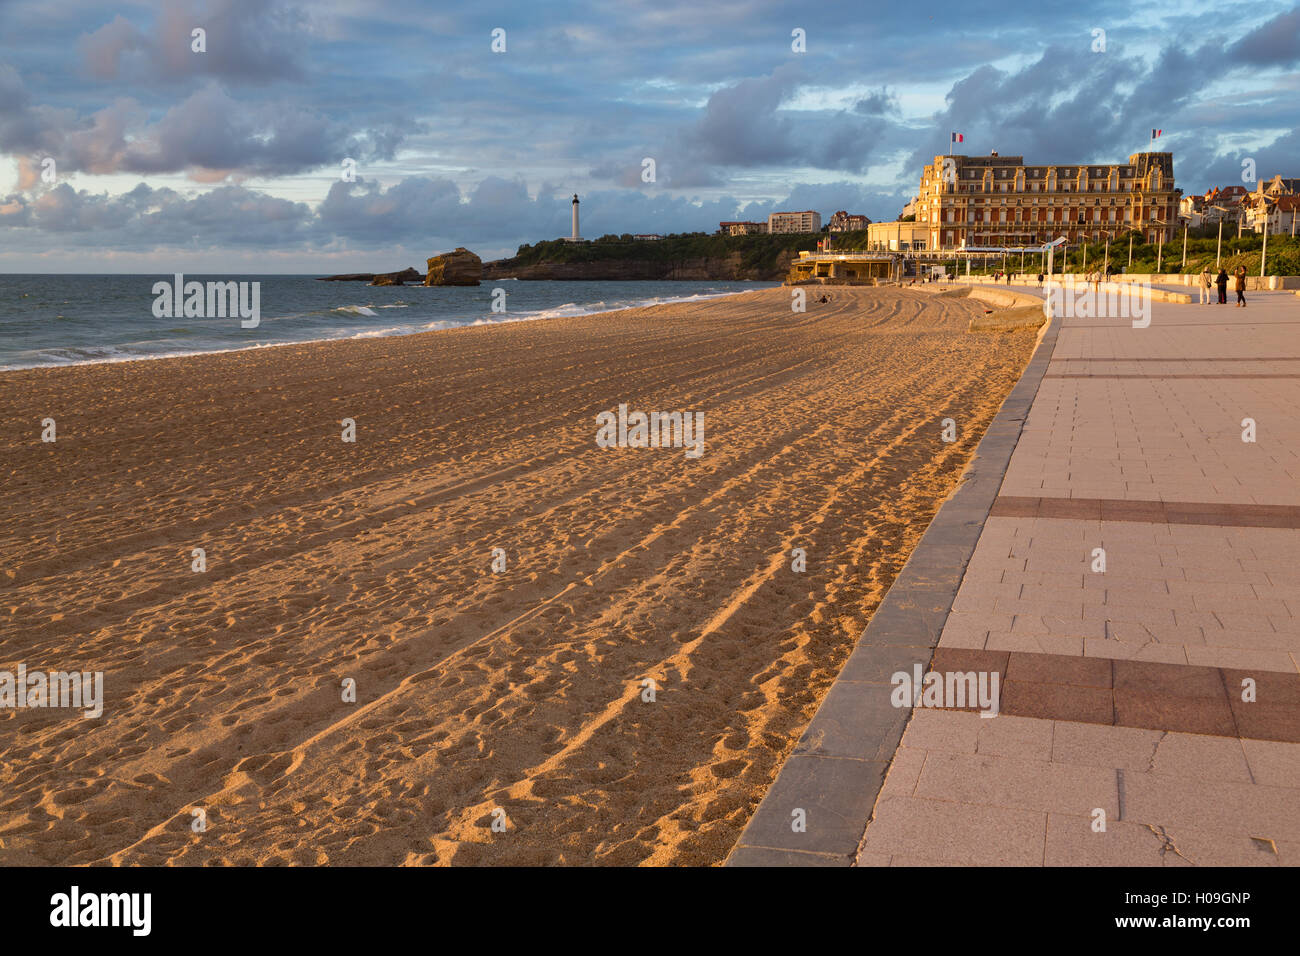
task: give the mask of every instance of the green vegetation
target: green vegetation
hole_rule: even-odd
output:
[[[671,263],[701,259],[722,259],[738,254],[742,268],[772,273],[779,271],[778,261],[783,253],[794,256],[800,251],[812,251],[823,234],[729,236],[698,232],[667,235],[658,240],[634,240],[630,234],[606,235],[587,243],[572,243],[561,240],[551,240],[521,245],[509,263],[516,266],[527,266],[542,263],[580,263],[614,260],[636,260]]]
[[[1140,274],[1199,274],[1204,267],[1216,271],[1217,226],[1190,230],[1188,235],[1186,265],[1183,265],[1183,238],[1180,230],[1173,241],[1162,245],[1144,242],[1140,233],[1125,233],[1112,240],[1109,247],[1109,261],[1113,271]],[[1245,266],[1248,275],[1259,276],[1263,236],[1248,233],[1237,239],[1235,227],[1224,227],[1220,265],[1231,274],[1238,266]],[[1271,235],[1268,240],[1266,275],[1300,275],[1300,237]],[[1086,245],[1086,266],[1083,246],[1069,245],[1063,257],[1059,248],[1055,257],[1055,269],[1059,272],[1079,273],[1102,269],[1106,261],[1106,246],[1104,242],[1091,242]],[[1036,274],[1040,267],[1040,257],[1025,255],[1025,273]],[[1000,260],[983,269],[972,265],[972,274],[987,274],[1003,269]],[[1014,271],[1020,271],[1020,257],[1016,254],[1007,264]],[[1129,235],[1133,238],[1131,267],[1129,263]]]

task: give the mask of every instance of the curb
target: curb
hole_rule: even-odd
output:
[[[1056,343],[1060,321],[1045,322],[1032,358],[985,432],[957,489],[941,506],[864,631],[818,709],[726,859],[724,866],[853,866],[875,802],[911,714],[911,707],[895,708],[890,701],[890,676],[897,671],[927,670],[958,589],[997,494]],[[794,832],[792,822],[802,809],[805,831]]]

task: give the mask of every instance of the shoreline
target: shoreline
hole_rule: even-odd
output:
[[[747,295],[762,289],[712,294],[699,294],[649,303],[561,315],[544,314],[564,307],[490,320],[479,319],[466,323],[449,322],[444,328],[385,332],[354,332],[337,336],[280,342],[270,342],[226,348],[186,351],[154,355],[86,359],[67,362],[22,366],[0,365],[0,375],[18,372],[49,370],[105,364],[115,364],[199,357],[290,346],[303,346],[346,341],[385,338],[396,338],[440,332],[463,328],[486,327],[523,322],[544,321],[557,318],[606,315],[622,311]],[[494,281],[525,281],[529,280],[502,279]]]

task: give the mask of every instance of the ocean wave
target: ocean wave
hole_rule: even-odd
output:
[[[592,302],[568,302],[535,310],[485,315],[467,301],[459,315],[437,319],[413,314],[410,321],[368,328],[364,320],[380,317],[376,309],[409,307],[416,303],[400,300],[382,305],[354,304],[285,314],[280,316],[263,315],[262,319],[285,331],[270,333],[283,336],[291,320],[312,320],[310,326],[298,330],[305,338],[284,341],[234,344],[224,339],[193,335],[201,330],[195,326],[170,326],[152,333],[185,336],[187,340],[160,339],[123,343],[60,347],[36,347],[18,350],[6,349],[0,359],[0,370],[7,371],[49,367],[175,358],[342,340],[389,337],[458,328],[601,314],[619,310],[712,299],[739,294],[735,289],[700,292],[682,296],[667,295],[599,300]],[[24,326],[21,320],[4,325],[7,332],[20,331]],[[339,321],[340,316],[355,316],[355,321]],[[70,317],[70,321],[86,321],[80,317]]]

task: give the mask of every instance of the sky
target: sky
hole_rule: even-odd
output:
[[[1173,152],[1176,184],[1188,193],[1277,175],[1300,176],[1300,6],[1292,2],[946,2],[773,3],[762,0],[653,0],[438,3],[320,0],[308,3],[190,0],[115,4],[74,0],[0,0],[0,272],[323,273],[397,270],[461,245],[488,259],[511,255],[519,245],[569,234],[571,194],[581,194],[582,235],[715,231],[720,220],[761,219],[780,209],[853,212],[888,221],[916,191],[922,166],[948,151],[952,131],[965,135],[959,153],[1023,155],[1028,163],[1115,163],[1151,146],[1151,129],[1164,130],[1154,147]]]

